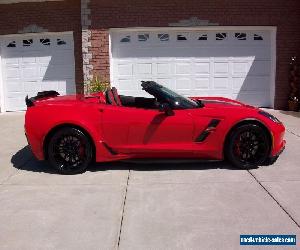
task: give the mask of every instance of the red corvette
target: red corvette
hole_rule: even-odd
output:
[[[100,162],[142,158],[173,158],[219,160],[228,159],[234,166],[245,169],[254,168],[260,165],[274,162],[285,147],[284,133],[285,129],[282,123],[272,115],[260,109],[227,98],[205,97],[195,97],[187,98],[178,94],[167,88],[152,81],[148,81],[141,84],[143,90],[150,94],[152,98],[126,96],[118,95],[116,88],[108,89],[105,94],[100,93],[92,95],[73,95],[61,96],[55,91],[40,92],[36,97],[26,98],[27,109],[25,123],[25,129],[27,138],[33,153],[40,160],[48,160],[53,167],[63,174],[76,174],[84,171],[92,161]]]

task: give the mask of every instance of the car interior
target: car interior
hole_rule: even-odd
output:
[[[129,107],[133,107],[147,109],[158,109],[159,104],[155,98],[137,97],[129,96],[119,95],[117,89],[114,87],[107,89],[105,93],[106,103],[112,105],[122,106]]]

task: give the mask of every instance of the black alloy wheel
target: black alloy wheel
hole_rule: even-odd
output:
[[[93,157],[93,148],[91,143],[89,139],[83,132],[76,128],[69,127],[65,127],[57,131],[52,137],[49,142],[48,149],[48,159],[50,163],[59,173],[64,174],[76,174],[84,172],[90,163]]]
[[[253,124],[247,124],[239,127],[232,132],[230,136],[229,141],[225,149],[225,154],[227,158],[234,166],[239,168],[246,169],[256,168],[261,165],[265,163],[269,157],[271,145],[270,144],[270,140],[265,130],[261,127],[257,125]]]

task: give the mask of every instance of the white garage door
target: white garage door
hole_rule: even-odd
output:
[[[268,107],[273,105],[274,72],[273,67],[274,54],[272,42],[273,38],[272,30],[254,30],[247,28],[236,30],[219,27],[218,30],[175,29],[170,28],[137,30],[111,29],[111,68],[112,84],[118,88],[121,93],[129,95],[145,95],[140,88],[140,80],[154,80],[173,89],[187,96],[222,96],[240,100],[252,105]]]
[[[4,36],[1,40],[1,50],[3,94],[2,97],[4,101],[4,109],[8,111],[26,110],[24,99],[26,95],[35,96],[38,91],[49,90],[55,90],[62,94],[71,93],[75,93],[75,77],[74,50],[73,37],[72,33],[43,33],[39,34],[29,34],[10,36]]]

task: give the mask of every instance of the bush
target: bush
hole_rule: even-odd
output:
[[[84,88],[85,94],[88,94],[100,92],[105,92],[110,86],[110,82],[107,80],[99,77],[95,77],[90,81],[89,81],[84,84]]]

